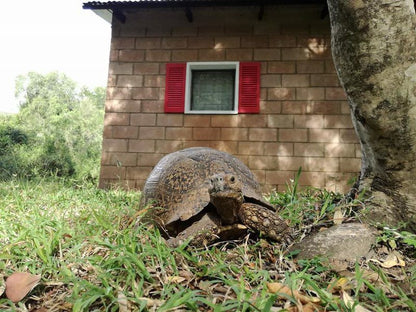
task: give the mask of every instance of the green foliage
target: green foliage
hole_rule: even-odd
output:
[[[332,192],[322,189],[308,187],[302,190],[300,189],[298,184],[302,170],[300,167],[295,177],[287,186],[286,192],[274,192],[269,195],[268,200],[279,208],[279,215],[288,220],[291,226],[296,229],[308,227],[309,228],[326,226],[332,224],[335,213],[338,209],[341,212],[344,218],[356,216],[356,211],[364,207],[363,199],[364,193],[357,195],[355,199],[346,197],[341,194]]]
[[[35,106],[37,113],[44,116],[57,114],[66,107],[70,107],[77,102],[78,95],[76,89],[77,88],[76,83],[61,73],[54,72],[44,75],[34,72],[30,72],[26,75],[21,75],[16,78],[16,84],[15,95],[19,102],[20,108],[22,109],[28,106]],[[59,105],[49,105],[54,100],[58,100]]]
[[[301,169],[300,167],[294,180],[287,184],[287,191],[281,193],[273,192],[268,199],[272,204],[283,208],[278,212],[284,219],[289,220],[292,226],[296,226],[308,224],[318,225],[321,221],[324,222],[327,215],[333,213],[337,204],[341,198],[340,194],[337,194],[324,190],[309,188],[301,192],[300,193],[298,183],[301,173]]]
[[[28,135],[21,130],[7,125],[0,125],[0,155],[6,154],[8,150],[10,150],[15,145],[20,145],[27,144],[28,142]]]
[[[21,154],[19,151],[26,148],[29,142],[29,136],[22,130],[9,123],[6,122],[5,118],[0,118],[1,123],[0,126],[0,179],[14,175],[19,169],[19,167],[22,163]]]
[[[399,247],[406,249],[416,257],[416,234],[401,230],[384,227],[382,231],[377,238],[378,243],[386,244],[390,249],[396,249]]]
[[[65,143],[62,138],[53,138],[47,137],[44,143],[43,151],[38,160],[41,167],[42,171],[46,172],[50,172],[54,171],[55,175],[59,177],[65,176],[68,177],[72,176],[75,172],[75,166],[70,154],[70,149]]]
[[[37,176],[55,175],[66,177],[72,177],[79,180],[88,179],[97,179],[99,172],[99,167],[104,109],[105,89],[101,88],[89,89],[85,87],[79,88],[76,83],[63,74],[54,72],[44,75],[32,72],[26,75],[20,76],[16,79],[16,94],[20,103],[20,110],[17,115],[1,116],[2,124],[0,128],[0,179],[9,179],[15,176],[30,178]]]

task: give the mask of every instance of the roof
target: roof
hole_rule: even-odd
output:
[[[134,8],[171,7],[198,6],[209,6],[232,5],[238,6],[249,5],[260,5],[283,4],[315,4],[317,3],[322,4],[326,3],[326,0],[138,0],[134,1],[93,1],[82,4],[84,9],[93,9]]]
[[[188,8],[206,6],[239,6],[256,5],[262,7],[266,5],[278,5],[283,4],[287,5],[302,4],[321,4],[326,6],[326,0],[138,0],[134,1],[94,1],[83,3],[83,9],[90,9],[106,20],[111,23],[111,15],[114,14],[121,22],[125,22],[125,17],[122,11],[123,9],[146,8],[170,8],[177,7]]]

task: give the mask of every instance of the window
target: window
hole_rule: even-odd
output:
[[[255,113],[259,113],[260,69],[260,63],[254,62],[249,63],[229,62],[190,62],[188,63],[177,63],[167,64],[166,75],[165,112],[170,113],[205,114],[222,114]]]
[[[226,114],[234,114],[238,112],[238,97],[235,95],[238,94],[238,62],[202,63],[193,63],[187,63],[186,81],[185,102],[185,113],[204,114],[213,114],[217,113]]]
[[[192,82],[190,85],[190,94],[188,107],[187,107],[190,112],[206,111],[235,111],[235,70],[192,70]]]

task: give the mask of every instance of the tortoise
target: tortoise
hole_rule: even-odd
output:
[[[277,214],[273,206],[264,200],[261,193],[259,184],[247,166],[234,156],[224,152],[205,147],[193,147],[174,152],[163,157],[148,176],[143,189],[140,207],[151,207],[148,211],[147,217],[154,221],[161,231],[162,235],[167,239],[168,245],[176,246],[191,237],[190,244],[196,246],[201,246],[213,243],[218,240],[239,238],[250,229],[256,231],[273,240],[279,241],[288,230],[288,226]]]

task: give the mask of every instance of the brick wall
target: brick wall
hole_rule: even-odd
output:
[[[153,9],[127,13],[127,22],[123,25],[114,20],[113,27],[106,108],[100,186],[105,187],[115,184],[130,188],[142,188],[145,180],[155,164],[166,154],[183,148],[195,146],[208,146],[234,154],[247,164],[267,191],[274,188],[282,190],[301,165],[303,172],[300,179],[300,185],[310,185],[345,192],[349,178],[356,176],[360,168],[360,148],[351,123],[347,101],[337,78],[331,58],[328,19],[320,20],[321,7],[315,6],[266,7],[263,19],[257,20],[258,8],[193,8],[194,22],[189,24],[182,9]],[[167,114],[163,112],[166,63],[188,61],[261,61],[261,114],[219,115],[199,115]]]

